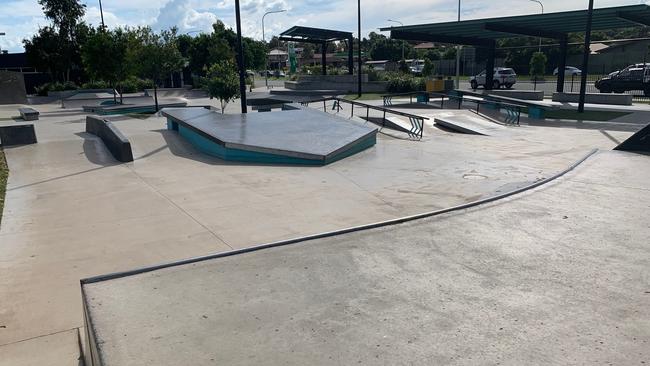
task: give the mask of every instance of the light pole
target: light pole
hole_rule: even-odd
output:
[[[240,5],[240,0],[235,0],[236,31],[237,39],[237,61],[239,68],[240,99],[241,109],[242,114],[247,114],[246,93],[245,77],[244,60],[243,54],[242,33],[241,28]]]
[[[264,21],[265,17],[269,14],[286,12],[286,9],[280,9],[282,10],[269,11],[264,14],[262,18],[262,26],[263,38],[263,42],[266,43],[265,36],[265,30]],[[268,51],[265,58],[266,60],[265,66],[267,70],[264,70],[265,78],[265,84],[268,90]]]
[[[399,23],[403,28],[404,24],[400,21],[395,20],[387,19],[387,21],[392,22]],[[402,60],[406,59],[405,58],[404,49],[404,41],[402,41]]]
[[[543,3],[539,0],[529,0],[532,2],[538,3],[541,7],[541,13],[544,14],[544,8]],[[538,52],[542,52],[541,51],[542,38],[540,36],[539,41]]]
[[[456,48],[456,88],[460,90],[460,51],[461,47],[457,45]],[[461,20],[461,0],[458,0],[458,10],[457,17],[459,23]]]
[[[357,62],[358,68],[358,97],[361,97],[362,93],[362,54],[361,47],[362,43],[361,26],[361,0],[358,0],[358,52],[358,58]]]
[[[103,12],[102,4],[101,0],[99,0],[100,13],[102,26],[102,29],[105,29],[105,25],[104,21]]]

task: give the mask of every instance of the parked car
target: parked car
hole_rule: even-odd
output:
[[[251,70],[246,70],[246,75],[250,77],[254,77],[255,76],[255,72]]]
[[[281,70],[276,70],[273,72],[273,76],[276,77],[284,77],[287,75]]]
[[[645,96],[650,96],[650,64],[642,63],[631,65],[620,71],[612,73],[596,81],[594,86],[602,93],[609,93],[613,92],[618,93],[624,93],[625,91],[638,90],[642,90]]]
[[[498,67],[494,69],[493,84],[492,89],[498,89],[503,86],[509,89],[517,82],[517,76],[513,68],[508,68]],[[472,89],[476,89],[481,86],[485,87],[486,75],[486,71],[484,70],[477,75],[470,78],[470,84]]]
[[[581,70],[575,67],[570,66],[566,66],[565,69],[565,76],[581,76]],[[553,72],[553,75],[556,76],[558,75],[558,68],[555,68]]]

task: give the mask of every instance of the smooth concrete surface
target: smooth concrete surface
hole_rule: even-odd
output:
[[[595,155],[573,171],[548,185],[496,202],[409,223],[326,238],[83,285],[102,366],[123,365],[252,365],[344,365],[361,364],[384,365],[539,365],[600,364],[639,365],[650,361],[650,309],[648,305],[650,269],[650,228],[647,217],[650,200],[649,156],[609,151]]]
[[[440,113],[434,120],[434,124],[455,132],[467,134],[482,135],[488,136],[507,132],[508,128],[487,119],[475,113],[465,110],[453,111],[455,112]]]
[[[364,139],[377,133],[375,128],[356,125],[341,118],[308,108],[303,109],[234,115],[193,108],[169,109],[162,110],[163,115],[184,126],[188,127],[225,148],[314,160],[326,160]]]
[[[496,90],[484,91],[483,94],[484,94],[501,96],[518,99],[524,100],[528,100],[541,101],[544,99],[544,91],[522,90],[494,89]]]
[[[23,74],[19,72],[15,72],[3,70],[0,70],[0,105],[27,103],[26,93]]]
[[[297,167],[228,163],[201,153],[173,132],[166,130],[166,118],[154,116],[121,116],[109,118],[131,142],[135,162],[120,165],[97,137],[85,133],[85,113],[60,108],[60,102],[39,105],[40,119],[35,127],[40,143],[4,149],[10,171],[0,237],[0,366],[18,364],[12,343],[32,344],[21,357],[40,365],[40,338],[83,326],[79,282],[81,278],[145,266],[380,221],[456,205],[517,187],[555,174],[594,148],[611,149],[632,134],[628,132],[522,126],[488,138],[447,132],[432,126],[436,115],[450,111],[405,109],[404,112],[429,115],[422,141],[408,141],[403,133],[381,131],[376,147],[325,167]],[[19,105],[1,105],[0,120],[13,124]],[[217,105],[214,100],[196,98],[191,103]],[[226,113],[236,113],[240,105],[236,101],[229,104]],[[364,124],[354,117],[351,122]],[[365,110],[354,111],[365,116]]]
[[[587,93],[585,96],[585,102],[595,104],[621,105],[632,106],[633,96],[628,94],[597,93]],[[552,94],[552,100],[556,102],[578,102],[580,93],[556,93],[558,92]]]

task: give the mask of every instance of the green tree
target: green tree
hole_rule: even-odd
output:
[[[36,63],[46,62],[50,62],[54,64],[62,79],[68,82],[70,77],[70,71],[76,67],[80,67],[81,62],[80,51],[80,46],[83,36],[87,29],[81,18],[85,15],[85,5],[78,0],[39,0],[39,3],[42,7],[45,17],[52,22],[51,29],[47,31],[49,36],[55,35],[55,41],[58,52],[45,54],[40,52],[32,47],[33,54],[27,57],[31,59],[41,56],[49,56],[48,58]],[[39,40],[32,38],[31,45],[35,44],[44,44]],[[52,41],[48,36],[47,42]],[[27,50],[27,42],[24,42]],[[40,36],[40,32],[35,37]]]
[[[220,102],[222,114],[225,112],[226,105],[240,95],[238,74],[237,69],[231,61],[222,61],[213,65],[207,70],[207,76],[205,84],[208,94],[212,98],[217,98]]]
[[[154,83],[154,95],[156,111],[158,111],[157,86],[164,78],[172,72],[180,70],[183,66],[185,61],[178,49],[178,44],[176,40],[176,28],[163,31],[159,34],[154,33],[149,27],[144,27],[136,29],[134,38],[140,42],[132,42],[131,48],[127,54],[129,64],[133,66],[135,71],[142,77],[152,79]]]
[[[535,52],[532,56],[530,60],[530,75],[534,77],[543,77],[545,73],[547,58],[545,54],[541,52]]]
[[[403,59],[399,61],[399,63],[398,68],[399,72],[407,74],[411,71],[410,70],[404,59]]]
[[[425,77],[433,77],[435,74],[435,65],[429,58],[425,58],[424,61],[424,65],[422,71],[422,76]]]
[[[108,82],[112,89],[117,89],[117,83],[126,79],[127,76],[125,67],[128,42],[124,33],[121,29],[113,31],[103,30],[100,28],[91,30],[81,50],[81,55],[86,72],[95,80],[100,80]],[[120,99],[122,93],[120,90]]]

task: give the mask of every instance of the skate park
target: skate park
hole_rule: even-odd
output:
[[[0,365],[63,364],[106,365],[251,364],[591,364],[596,363],[635,364],[649,359],[648,271],[649,139],[650,106],[640,102],[624,105],[585,103],[587,111],[615,112],[609,120],[553,118],[554,109],[577,109],[579,103],[475,95],[467,89],[443,95],[430,94],[427,103],[399,93],[360,102],[341,96],[278,95],[261,86],[246,94],[253,109],[242,115],[238,99],[222,110],[206,94],[181,88],[159,91],[157,104],[147,92],[120,96],[111,91],[0,105],[0,127],[31,126],[34,141],[3,145],[9,173],[0,232],[1,260]],[[22,107],[39,113],[34,121],[20,117]],[[546,116],[530,115],[535,106],[546,110]]]

